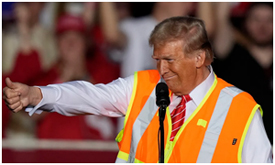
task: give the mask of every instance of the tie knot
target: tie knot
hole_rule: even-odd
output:
[[[188,95],[182,95],[182,97],[181,95],[182,99],[180,103],[179,103],[175,109],[179,109],[186,106],[186,103],[191,100],[193,99]]]
[[[191,98],[189,94],[185,95],[182,95],[182,97],[181,95],[182,99],[180,104],[186,104],[189,100],[190,102]]]

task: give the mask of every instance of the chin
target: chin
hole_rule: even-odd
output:
[[[167,85],[169,89],[170,90],[174,93],[178,92],[177,91],[174,85],[172,84],[167,83]]]

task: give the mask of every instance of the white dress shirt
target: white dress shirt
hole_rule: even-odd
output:
[[[82,81],[76,81],[59,84],[40,87],[43,97],[41,101],[37,106],[25,108],[30,116],[34,113],[40,113],[44,110],[55,112],[68,116],[83,114],[91,114],[108,116],[113,117],[120,117],[125,116],[132,93],[134,80],[134,76],[130,76],[126,78],[120,78],[108,84],[98,84],[94,85],[88,82]],[[242,154],[242,162],[254,163],[273,162],[271,145],[267,137],[260,112],[257,110],[253,118],[245,139]],[[210,73],[206,80],[205,80],[189,93],[189,96],[193,99],[186,104],[186,120],[193,113],[204,97],[214,82],[215,76],[211,66],[210,68]],[[171,98],[171,103],[169,107],[171,113],[182,99],[174,94]]]

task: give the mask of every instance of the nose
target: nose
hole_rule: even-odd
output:
[[[168,72],[168,64],[166,60],[160,60],[158,63],[158,68],[160,75],[163,75]]]

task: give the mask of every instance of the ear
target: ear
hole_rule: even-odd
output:
[[[199,68],[203,66],[204,66],[206,58],[206,56],[205,51],[200,50],[200,52],[199,50],[196,54],[196,60],[195,58],[196,62],[195,60],[196,64],[196,67]]]

